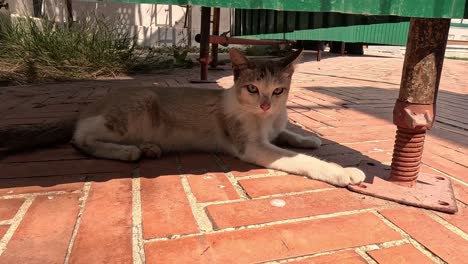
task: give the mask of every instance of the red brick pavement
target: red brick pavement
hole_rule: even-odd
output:
[[[155,161],[147,160],[134,164],[92,159],[82,155],[67,145],[13,156],[0,161],[0,263],[256,263],[260,262],[329,263],[466,263],[468,248],[468,150],[468,62],[446,60],[438,100],[437,123],[428,134],[422,168],[424,172],[449,176],[452,180],[460,211],[456,216],[411,208],[354,193],[302,177],[257,167],[223,155],[211,154],[174,154]],[[391,122],[393,105],[397,96],[403,60],[399,58],[379,57],[325,57],[319,64],[313,60],[313,54],[307,54],[303,63],[298,65],[288,106],[292,128],[303,133],[316,133],[325,140],[321,149],[303,151],[327,160],[350,166],[359,166],[371,174],[388,175],[395,129]],[[168,75],[141,75],[118,79],[0,88],[0,125],[39,123],[74,115],[90,102],[120,87],[150,85],[208,87],[217,88],[216,84],[191,84],[187,81],[198,77],[197,68],[190,70],[178,70]],[[218,79],[218,86],[228,87],[233,83],[229,71],[210,72],[210,77]]]

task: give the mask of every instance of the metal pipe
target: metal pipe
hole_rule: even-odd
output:
[[[321,61],[322,57],[322,50],[323,42],[321,41],[317,41],[316,48],[317,46],[317,61]]]
[[[196,41],[200,43],[200,56],[199,61],[201,66],[200,75],[201,80],[205,81],[208,77],[208,65],[210,61],[209,52],[210,25],[210,21],[211,9],[210,7],[201,7],[201,33],[198,41]]]
[[[219,44],[224,46],[228,46],[230,44],[251,45],[275,45],[289,43],[294,43],[294,41],[272,40],[259,40],[253,39],[235,38],[223,36],[210,36],[209,39],[209,43],[214,44]],[[201,35],[199,34],[195,36],[195,40],[200,43],[201,43]]]
[[[435,104],[440,80],[450,24],[450,19],[433,19],[411,18],[399,97],[395,105],[393,113],[393,122],[397,127],[397,131],[392,160],[390,181],[403,186],[412,187],[416,182],[420,169],[426,130],[431,129],[435,116]]]
[[[213,17],[213,22],[212,35],[217,36],[219,35],[220,15],[220,8],[214,8]],[[211,61],[210,66],[214,68],[216,68],[216,67],[218,63],[218,44],[214,44],[214,42],[211,46]]]
[[[346,47],[345,42],[341,42],[340,49],[340,55],[343,56],[345,55],[345,45]]]

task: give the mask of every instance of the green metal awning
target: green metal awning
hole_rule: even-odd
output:
[[[332,12],[348,14],[375,15],[410,17],[441,18],[468,18],[468,7],[467,0],[110,0],[102,1],[96,0],[99,2],[116,2],[139,3],[167,4],[184,5],[199,5],[203,6],[245,9],[263,9],[287,11],[326,12]]]
[[[382,44],[387,45],[405,46],[407,42],[407,38],[409,29],[409,22],[403,22],[399,23],[389,23],[365,25],[342,27],[324,28],[305,30],[298,30],[293,32],[283,33],[262,34],[241,36],[242,38],[259,39],[277,39],[298,40],[309,40],[332,41],[342,41],[350,43]]]
[[[233,36],[252,35],[267,34],[289,32],[308,29],[314,29],[365,25],[406,22],[411,19],[407,17],[390,16],[384,15],[380,16],[372,15],[356,15],[327,12],[303,12],[285,11],[263,10],[255,10],[235,9],[234,16],[234,22],[232,26],[231,33]]]

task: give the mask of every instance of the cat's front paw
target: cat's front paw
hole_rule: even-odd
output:
[[[357,168],[350,167],[348,168],[344,168],[344,169],[348,174],[350,179],[349,184],[358,184],[364,181],[366,177],[365,173],[361,170]]]
[[[301,143],[300,143],[302,147],[307,148],[315,149],[320,147],[322,143],[322,142],[318,137],[312,136],[308,136],[301,139]]]
[[[365,173],[359,169],[351,167],[347,168],[343,168],[341,169],[339,174],[338,174],[330,180],[330,183],[337,186],[341,187],[345,187],[349,185],[359,184],[365,180]]]

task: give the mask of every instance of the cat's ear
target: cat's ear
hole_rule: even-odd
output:
[[[302,55],[303,48],[301,48],[287,56],[283,59],[282,59],[281,63],[285,72],[291,75],[293,74],[295,65],[296,65],[299,60],[301,53]]]
[[[233,67],[238,67],[247,66],[249,62],[247,58],[238,50],[234,48],[232,48],[229,53]]]
[[[234,80],[238,80],[237,79],[239,76],[241,70],[248,68],[249,62],[247,58],[238,50],[234,48],[232,48],[229,53],[230,56],[233,69],[234,76]]]

